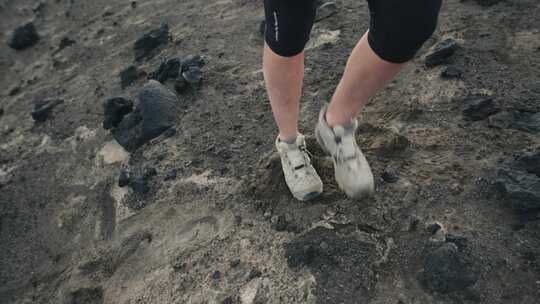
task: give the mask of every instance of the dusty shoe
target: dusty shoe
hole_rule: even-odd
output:
[[[319,120],[315,131],[317,140],[323,149],[330,154],[333,158],[336,180],[340,188],[349,196],[353,198],[358,198],[369,195],[374,192],[374,179],[369,164],[358,146],[355,139],[355,133],[359,123],[353,119],[351,126],[337,126],[331,127],[327,124],[325,116],[327,105],[320,111]]]
[[[280,156],[286,183],[294,197],[299,200],[304,201],[309,200],[316,197],[322,193],[323,187],[321,180],[311,163],[306,146],[304,136],[298,133],[295,143],[290,144],[280,140],[278,136],[275,144]]]

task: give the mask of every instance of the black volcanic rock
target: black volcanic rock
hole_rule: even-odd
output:
[[[395,169],[388,167],[386,167],[381,176],[384,181],[388,183],[394,183],[398,181],[399,180],[399,176],[397,171]]]
[[[453,66],[447,66],[441,73],[441,77],[444,79],[460,78],[463,72],[462,71],[462,70],[457,67]]]
[[[124,117],[126,115],[133,111],[133,102],[124,98],[120,97],[115,97],[106,100],[104,104],[104,120],[103,125],[104,129],[110,129],[118,126]]]
[[[197,68],[201,68],[205,65],[205,61],[204,60],[201,56],[197,55],[187,55],[182,61],[182,67],[181,71],[183,72],[195,67]]]
[[[155,49],[159,47],[168,43],[169,39],[169,29],[168,24],[162,23],[159,29],[155,29],[145,34],[138,39],[137,40],[134,45],[135,58],[137,61],[141,60],[146,57],[150,57]]]
[[[34,108],[31,114],[33,119],[37,122],[43,122],[47,120],[55,107],[64,102],[63,100],[59,99],[44,99],[46,100],[41,100],[35,103]]]
[[[199,85],[202,80],[202,71],[197,67],[193,67],[188,70],[182,73],[182,77],[186,80],[186,82],[192,85]]]
[[[513,207],[519,211],[525,211],[540,210],[540,152],[534,153],[524,153],[520,154],[513,160],[501,163],[498,168],[495,183],[496,188],[502,193],[504,197]]]
[[[115,139],[127,150],[132,152],[147,142],[159,136],[174,125],[178,108],[178,100],[175,94],[170,91],[157,81],[150,80],[139,93],[139,103],[134,111],[125,117],[114,131]]]
[[[498,113],[500,109],[493,99],[488,97],[488,98],[481,97],[481,98],[470,99],[466,101],[467,107],[463,110],[463,114],[466,119],[473,121],[483,120],[491,115]]]
[[[525,112],[514,112],[514,118],[513,122],[511,126],[512,127],[518,130],[524,131],[529,133],[536,134],[540,133],[540,112],[535,113]]]
[[[138,71],[136,66],[132,65],[120,72],[119,76],[121,80],[121,88],[124,89],[134,83],[138,78]]]
[[[15,29],[10,36],[8,41],[8,45],[12,48],[18,50],[22,50],[30,47],[36,44],[39,40],[39,36],[33,23],[30,22],[26,24]]]
[[[178,77],[180,73],[181,65],[181,60],[178,58],[172,58],[161,63],[157,70],[150,74],[150,79],[153,79],[163,83],[169,79],[173,79]]]
[[[452,56],[459,47],[457,42],[453,39],[449,38],[437,44],[427,56],[426,55],[425,62],[426,66],[431,67],[444,63],[448,58]]]
[[[443,244],[438,248],[427,254],[424,260],[424,270],[421,276],[421,282],[426,289],[437,292],[444,293],[456,291],[464,289],[476,283],[478,279],[478,274],[474,266],[474,261],[472,256],[466,252],[460,251],[457,245],[450,242]]]

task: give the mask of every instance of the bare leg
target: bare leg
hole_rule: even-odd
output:
[[[377,56],[369,46],[366,33],[357,44],[349,57],[344,74],[334,94],[326,114],[327,123],[331,126],[347,124],[356,116],[369,99],[390,82],[402,68],[405,64],[397,64],[386,61]]]
[[[265,44],[263,56],[263,71],[267,90],[275,120],[279,129],[279,136],[282,140],[293,138],[297,135],[298,129],[299,103],[301,95],[304,72],[304,52],[292,57],[283,57],[276,54]]]

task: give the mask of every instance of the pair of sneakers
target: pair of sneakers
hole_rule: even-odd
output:
[[[320,112],[315,134],[318,142],[323,149],[332,156],[336,180],[339,186],[349,197],[358,198],[368,195],[374,191],[374,179],[369,164],[355,141],[355,135],[358,124],[354,119],[349,126],[339,126],[330,127],[325,119],[327,104]],[[276,138],[276,147],[280,156],[286,183],[295,198],[302,201],[309,200],[321,194],[323,190],[323,185],[321,179],[312,165],[303,135],[298,134],[294,143],[288,143]]]

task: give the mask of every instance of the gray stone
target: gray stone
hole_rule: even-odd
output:
[[[30,47],[38,43],[39,39],[40,39],[35,27],[33,23],[30,22],[17,28],[16,28],[10,36],[7,43],[11,48],[18,50],[22,50]]]
[[[463,112],[464,117],[468,120],[477,121],[485,119],[494,114],[498,113],[500,110],[499,106],[495,103],[493,99],[489,97],[481,97],[467,100],[466,103],[467,105]]]
[[[151,56],[154,50],[163,45],[167,44],[169,40],[169,29],[168,24],[162,23],[159,29],[155,29],[147,33],[142,36],[135,42],[134,47],[135,59],[138,61]]]
[[[426,66],[431,67],[439,65],[447,61],[447,59],[453,55],[459,46],[457,42],[453,39],[449,38],[439,43],[433,48],[431,52],[426,55],[425,62]]]
[[[428,254],[424,260],[424,270],[421,277],[422,285],[429,290],[444,293],[461,290],[475,284],[478,279],[478,274],[474,268],[472,257],[468,254],[459,250],[457,245],[450,242],[443,244],[438,248]]]
[[[116,140],[127,150],[132,152],[149,141],[157,137],[170,128],[174,126],[176,120],[178,108],[178,100],[175,94],[170,91],[157,81],[150,80],[139,93],[139,103],[134,111],[123,119],[114,133]]]

